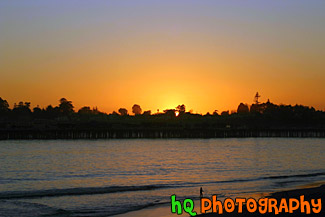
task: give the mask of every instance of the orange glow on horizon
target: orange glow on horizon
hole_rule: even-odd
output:
[[[325,6],[324,2],[298,3],[290,0],[285,3],[275,1],[240,4],[229,1],[211,1],[203,3],[197,1],[186,4],[171,0],[143,3],[127,1],[98,1],[94,0],[77,6],[68,1],[58,5],[56,1],[41,1],[34,4],[6,1],[0,1],[0,27],[1,31],[0,44],[0,97],[7,100],[11,107],[20,101],[32,102],[32,107],[39,106],[43,108],[50,104],[56,106],[60,98],[64,97],[72,101],[76,111],[83,106],[97,107],[101,111],[110,113],[124,107],[131,113],[133,104],[139,104],[143,111],[151,110],[152,114],[158,110],[173,109],[182,104],[186,105],[186,110],[204,114],[208,112],[218,111],[235,110],[240,103],[252,104],[254,95],[257,91],[262,95],[261,102],[270,101],[277,104],[301,104],[321,110],[325,110],[325,65],[324,56],[325,40],[324,15]]]

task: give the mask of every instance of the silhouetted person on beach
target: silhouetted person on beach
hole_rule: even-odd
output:
[[[201,186],[200,191],[200,198],[204,197],[203,196],[203,192],[204,192]]]

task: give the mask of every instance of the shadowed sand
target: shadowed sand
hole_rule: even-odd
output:
[[[273,193],[268,197],[277,199],[278,201],[282,198],[295,198],[299,200],[300,195],[304,195],[305,197],[305,201],[309,201],[309,203],[311,199],[317,199],[321,198],[322,202],[322,209],[320,213],[316,214],[312,212],[312,209],[310,214],[299,213],[298,209],[293,213],[278,213],[280,214],[276,215],[273,213],[260,214],[258,211],[254,213],[250,213],[245,210],[243,205],[243,213],[238,213],[237,209],[232,213],[226,213],[224,212],[223,214],[211,213],[198,215],[198,216],[203,217],[209,217],[222,216],[226,217],[247,216],[259,216],[264,217],[275,216],[279,217],[286,216],[308,216],[312,217],[317,216],[325,216],[325,210],[323,209],[324,205],[323,206],[324,201],[325,185],[321,185],[320,187],[314,187],[301,189],[297,189],[288,191],[285,191]]]
[[[298,212],[291,214],[280,214],[276,215],[271,213],[272,214],[265,214],[263,215],[258,212],[256,213],[247,213],[247,211],[240,214],[235,210],[233,213],[224,213],[220,215],[211,213],[206,214],[196,215],[199,217],[217,217],[215,216],[224,217],[242,217],[249,216],[256,217],[254,216],[268,217],[273,216],[277,217],[288,216],[308,216],[312,217],[317,216],[325,216],[325,213],[323,207],[325,188],[325,184],[321,183],[315,183],[295,190],[277,192],[271,194],[267,197],[278,199],[285,198],[298,198],[302,195],[305,195],[305,200],[316,199],[322,198],[322,209],[321,213],[317,214],[312,213],[308,215],[299,213]],[[116,215],[116,217],[130,217],[128,216],[137,217],[176,217],[180,216],[189,217],[190,215],[184,212],[180,215],[175,214],[171,213],[170,204],[160,206],[156,206],[141,210],[130,212],[124,214]],[[199,201],[195,201],[196,206],[195,207],[195,211],[199,214]],[[259,195],[252,196],[255,198],[265,197],[259,194]],[[320,186],[318,185],[323,184]]]

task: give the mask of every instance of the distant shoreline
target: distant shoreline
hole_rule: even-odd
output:
[[[268,138],[272,138],[276,137],[283,138],[325,138],[325,129],[268,129],[262,130],[254,129],[248,130],[250,129],[130,129],[86,130],[65,130],[0,130],[0,140],[32,140],[36,139],[40,140],[61,139],[135,139],[150,138],[154,139],[175,138],[193,139],[200,138],[257,138],[261,137]]]

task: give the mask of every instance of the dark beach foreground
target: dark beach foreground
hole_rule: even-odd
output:
[[[267,197],[271,198],[275,198],[278,202],[279,205],[281,199],[283,198],[287,199],[292,198],[298,199],[299,200],[301,195],[304,195],[304,200],[310,202],[312,198],[313,199],[318,200],[316,199],[321,199],[322,204],[322,208],[320,213],[314,213],[311,208],[311,212],[310,214],[302,213],[300,212],[300,208],[292,213],[287,213],[283,212],[276,215],[273,213],[275,212],[271,213],[260,214],[258,211],[253,213],[248,212],[244,207],[247,207],[243,205],[243,213],[238,213],[237,208],[237,206],[234,212],[230,213],[225,212],[222,214],[214,213],[210,213],[198,215],[199,216],[204,217],[208,217],[223,216],[227,217],[248,216],[252,216],[257,217],[261,216],[265,217],[274,216],[280,217],[285,216],[308,216],[312,217],[317,216],[325,216],[325,212],[323,203],[324,203],[325,184],[322,185],[318,187],[313,187],[301,189],[298,189],[273,193],[269,196]]]

